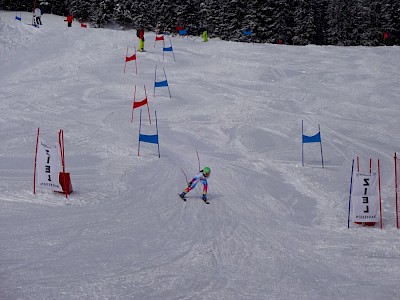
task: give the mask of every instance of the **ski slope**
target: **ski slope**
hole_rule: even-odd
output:
[[[393,154],[399,151],[400,52],[398,47],[332,47],[234,43],[214,39],[202,44],[201,39],[171,37],[176,60],[167,51],[163,62],[161,43],[154,44],[155,33],[146,32],[145,53],[137,53],[138,75],[132,61],[123,74],[126,48],[139,44],[134,31],[82,28],[76,22],[68,29],[63,17],[44,14],[40,29],[27,25],[32,15],[22,12],[22,23],[14,20],[15,12],[0,12],[0,299],[356,299],[400,299],[400,231],[396,227]],[[383,214],[383,228],[346,227],[352,159],[360,157],[361,167],[367,171],[370,159],[380,159]],[[56,143],[58,129],[64,129],[66,166],[71,175],[74,192],[66,199],[63,195],[40,189],[33,195],[33,172],[37,127],[46,141]],[[134,85],[141,99],[146,86],[153,122],[148,124],[146,108],[143,113],[142,134],[155,134],[154,110],[157,110],[161,158],[157,154],[157,145],[142,143],[138,157],[139,110],[135,110],[134,124],[131,120]],[[181,201],[177,195],[186,185],[181,167],[189,178],[198,171],[197,149],[202,167],[209,166],[212,172],[209,182],[209,206],[201,202],[201,186],[188,194],[188,202]],[[321,168],[320,147],[314,144],[305,144],[305,167],[301,162],[301,123],[303,119],[305,134],[312,135],[321,127],[325,168]],[[160,78],[165,67],[172,98],[166,88],[158,88],[153,96],[154,74],[156,65]]]

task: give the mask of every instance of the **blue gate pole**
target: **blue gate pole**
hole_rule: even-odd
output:
[[[168,90],[169,92],[170,98],[172,98],[170,91],[170,90],[167,78],[165,71],[165,69],[163,66],[164,73],[167,83]]]
[[[157,139],[158,151],[159,157],[160,159],[160,154],[159,139],[158,126],[157,117],[156,110],[155,112],[156,124]]]
[[[140,121],[139,130],[139,134],[138,149],[138,156],[140,156],[140,141],[141,127],[142,111],[142,109],[140,109]]]
[[[155,70],[155,74],[154,85],[154,89],[153,96],[155,96],[156,81],[156,74],[157,66],[156,64]]]
[[[304,157],[303,146],[304,148],[303,143],[303,134],[304,136],[303,131],[303,119],[302,121],[302,134],[301,138],[302,146],[302,166],[304,166]]]
[[[320,139],[321,156],[322,162],[322,168],[324,168],[323,151],[322,153],[322,140],[320,130],[320,125],[318,124]]]
[[[172,43],[171,38],[170,41],[171,46],[174,59],[175,63],[176,61],[175,56]]]

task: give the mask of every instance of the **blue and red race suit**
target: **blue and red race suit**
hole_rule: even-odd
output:
[[[188,183],[188,187],[184,190],[184,193],[187,193],[196,187],[196,186],[200,181],[203,185],[203,195],[207,195],[207,190],[208,186],[207,179],[209,176],[205,177],[202,171],[201,171],[196,175],[194,176],[192,180]]]

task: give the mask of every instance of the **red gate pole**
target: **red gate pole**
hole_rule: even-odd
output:
[[[126,63],[128,62],[126,62],[128,51],[128,47],[127,47],[125,59],[124,73],[125,75],[126,67]]]
[[[135,84],[134,94],[134,98],[133,102],[132,111],[131,123],[133,123],[134,111],[135,104],[136,94],[136,86]]]
[[[136,47],[134,48],[135,50],[135,65],[136,75],[137,73],[137,60],[136,51]]]

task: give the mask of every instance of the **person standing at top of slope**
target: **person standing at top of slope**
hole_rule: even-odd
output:
[[[144,29],[145,28],[141,27],[137,30],[137,34],[136,34],[139,39],[139,46],[138,51],[143,52],[144,50],[144,40],[145,42],[144,33]]]
[[[41,9],[37,7],[36,7],[34,11],[34,15],[35,21],[37,25],[42,25],[41,18],[42,12],[41,14]]]
[[[70,13],[67,17],[67,19],[65,21],[67,22],[67,26],[70,27],[72,26],[72,23],[74,18]]]
[[[198,182],[201,182],[203,185],[203,191],[202,200],[206,203],[208,204],[207,199],[207,191],[208,185],[207,178],[209,178],[211,171],[209,167],[204,167],[198,174],[194,176],[192,180],[188,183],[188,185],[185,189],[179,196],[183,199],[185,199],[185,195],[195,188]]]

